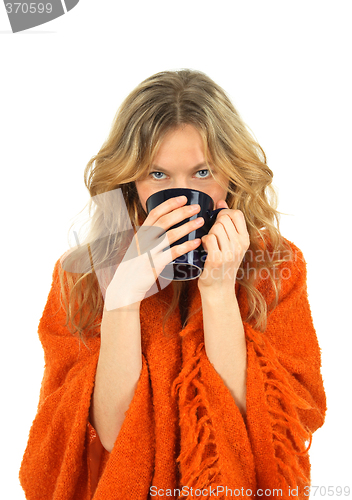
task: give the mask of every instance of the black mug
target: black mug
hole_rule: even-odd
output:
[[[200,211],[196,214],[181,221],[170,228],[173,229],[178,227],[189,221],[200,217],[204,217],[204,224],[200,227],[170,245],[172,247],[197,238],[201,238],[208,233],[215,222],[218,212],[224,208],[213,210],[214,202],[210,196],[203,192],[196,190],[184,188],[173,188],[156,192],[147,199],[146,203],[147,213],[168,199],[184,195],[187,197],[187,203],[183,206],[195,204],[200,204]],[[207,254],[201,243],[197,248],[177,258],[166,266],[160,274],[162,278],[169,279],[172,274],[167,268],[173,265],[173,280],[181,281],[185,281],[198,278],[203,270],[205,261]]]

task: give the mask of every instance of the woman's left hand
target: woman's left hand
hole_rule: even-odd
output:
[[[246,225],[245,218],[241,210],[237,210],[229,209],[225,200],[219,200],[216,205],[216,209],[223,208],[218,214],[215,222],[208,234],[202,237],[201,241],[204,248],[208,254],[205,261],[204,269],[198,280],[198,287],[201,293],[233,292],[235,284],[237,273],[244,256],[250,245],[250,240]]]

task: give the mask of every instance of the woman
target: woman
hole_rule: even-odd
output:
[[[249,133],[224,91],[202,72],[186,70],[159,73],[142,82],[126,99],[117,114],[106,143],[87,165],[84,182],[97,205],[86,241],[55,264],[52,286],[39,328],[46,364],[38,408],[20,470],[20,480],[28,499],[140,499],[168,497],[177,498],[278,497],[308,498],[310,479],[309,449],[313,432],[324,423],[326,408],[319,347],[307,298],[305,261],[300,250],[280,234],[271,174],[264,152]],[[175,187],[192,188],[209,194],[220,211],[208,235],[156,254],[154,275],[140,254],[125,272],[115,248],[132,248],[121,241],[121,233],[111,231],[122,210],[106,209],[108,196],[120,192],[136,238],[142,228],[163,228],[170,245],[205,222],[199,217],[175,229],[169,228],[200,211],[198,205],[186,206],[186,199],[171,198],[146,214],[146,199],[155,192]],[[170,261],[202,244],[208,254],[200,278],[155,288],[161,270]]]

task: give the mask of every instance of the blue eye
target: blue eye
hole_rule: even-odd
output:
[[[153,176],[155,174],[157,174],[166,175],[161,172],[151,172],[150,175]],[[160,179],[160,177],[155,178],[154,176],[154,179]]]
[[[166,175],[162,172],[154,171],[149,173],[149,175],[153,177],[156,180],[161,180],[164,178],[161,176]],[[207,169],[202,169],[195,173],[198,174],[201,172],[206,173],[206,175],[202,175],[199,177],[197,178],[205,178],[209,177],[209,170]],[[160,176],[158,175],[156,174],[160,174]],[[158,176],[155,176],[156,175]]]
[[[203,172],[207,172],[207,174],[209,174],[209,170],[207,169],[203,169],[201,170],[200,170],[196,173]],[[205,178],[209,176],[208,175],[206,176],[201,176],[201,178]]]

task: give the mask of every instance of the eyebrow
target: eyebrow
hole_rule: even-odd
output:
[[[203,167],[207,167],[205,168],[209,169],[209,166],[204,162],[201,163],[191,168],[190,169],[190,170],[194,170],[199,169]],[[169,173],[169,171],[161,167],[154,164],[152,166],[151,164],[151,169],[155,169],[159,171],[166,172],[164,173]]]

